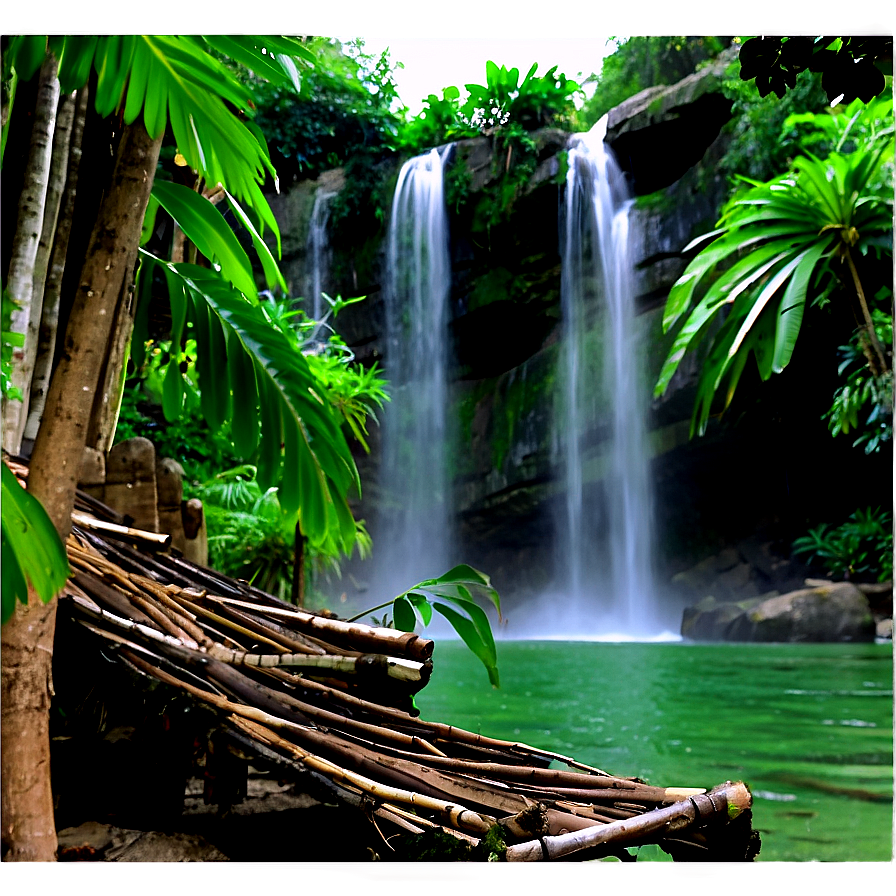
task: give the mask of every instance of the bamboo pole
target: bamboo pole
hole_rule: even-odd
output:
[[[150,546],[161,548],[168,548],[171,543],[171,535],[166,533],[155,533],[103,521],[78,511],[72,511],[71,518],[74,524],[96,531],[105,532],[138,541]]]
[[[703,794],[695,795],[666,807],[632,818],[554,836],[549,836],[507,847],[506,861],[537,861],[543,859],[556,859],[584,849],[611,842],[622,842],[652,835],[662,835],[683,830],[698,822],[712,819],[730,821],[751,807],[752,801],[748,788],[741,782],[729,782]]]
[[[304,611],[275,607],[270,607],[246,601],[215,596],[215,600],[236,606],[248,608],[262,614],[290,620],[325,636],[334,635],[349,639],[361,645],[368,644],[379,645],[382,641],[390,644],[390,651],[424,661],[432,656],[434,644],[431,640],[421,638],[413,633],[400,632],[392,629],[345,622],[341,620],[331,619]]]
[[[320,757],[310,754],[291,742],[282,738],[247,719],[233,719],[238,726],[254,734],[258,738],[290,753],[309,767],[331,776],[333,780],[352,785],[375,798],[410,806],[432,813],[457,830],[484,834],[496,823],[496,819],[473,811],[463,806],[410,791],[381,784],[371,779],[340,767]]]
[[[257,682],[247,679],[258,692],[301,714],[312,721],[325,725],[329,729],[343,732],[352,731],[365,735],[370,738],[401,745],[407,748],[432,755],[445,757],[444,753],[440,751],[426,740],[415,735],[408,735],[383,726],[375,725],[327,710],[299,700],[290,695]],[[219,667],[212,661],[209,665],[209,675],[216,678]],[[224,669],[229,670],[231,675],[236,674],[232,667],[222,663]]]

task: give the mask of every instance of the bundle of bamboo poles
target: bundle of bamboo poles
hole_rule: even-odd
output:
[[[622,849],[654,842],[680,859],[749,860],[758,852],[758,836],[751,828],[751,795],[743,782],[727,782],[711,790],[650,786],[634,777],[618,777],[552,752],[420,719],[411,697],[430,680],[434,642],[415,635],[300,610],[248,585],[191,563],[169,549],[164,537],[126,527],[124,517],[80,493],[67,546],[71,574],[60,603],[122,663],[157,683],[188,695],[215,716],[233,753],[303,784],[313,779],[338,801],[366,813],[383,835],[386,859],[396,843],[452,841],[464,857],[527,861],[619,855]],[[10,464],[23,480],[28,469]]]

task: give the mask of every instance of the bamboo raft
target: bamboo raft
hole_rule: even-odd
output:
[[[427,684],[433,669],[433,642],[415,634],[343,621],[331,614],[303,611],[247,584],[189,562],[169,548],[167,537],[130,528],[122,515],[79,491],[67,548],[71,572],[58,609],[94,638],[103,651],[152,686],[186,696],[214,718],[216,747],[295,783],[297,788],[365,814],[382,836],[382,859],[437,858],[520,861],[579,860],[616,856],[632,860],[627,848],[656,843],[676,860],[749,861],[759,852],[759,836],[751,827],[751,794],[743,782],[727,782],[711,789],[650,786],[636,777],[619,777],[552,752],[420,719],[411,697]],[[8,462],[21,481],[27,479],[27,466]]]

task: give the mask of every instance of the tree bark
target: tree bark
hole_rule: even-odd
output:
[[[29,488],[41,501],[62,538],[68,534],[78,473],[100,373],[110,345],[117,308],[132,290],[133,272],[142,223],[155,171],[161,139],[151,140],[140,122],[124,128],[115,161],[111,186],[101,204],[79,279],[73,308],[57,367],[53,375],[43,420],[36,439],[30,467]]]
[[[21,446],[28,415],[33,378],[39,348],[40,332],[48,271],[67,174],[69,147],[75,107],[75,95],[71,94],[60,98],[57,112],[41,235],[34,264],[31,305],[24,345],[23,378],[27,377],[18,418],[18,428],[14,440]]]
[[[888,367],[883,349],[877,336],[873,321],[865,296],[861,281],[851,254],[847,248],[845,255],[857,299],[861,308],[863,324],[863,332],[859,340],[872,374],[879,377],[888,371]]]
[[[117,306],[132,287],[134,261],[162,138],[151,140],[141,123],[124,127],[114,163],[111,188],[104,196],[91,237],[59,363],[53,375],[43,421],[38,432],[30,464],[28,490],[41,501],[64,541],[70,530],[76,485],[98,378],[109,343]],[[2,627],[2,707],[0,713],[2,732],[2,829],[4,857],[13,860],[53,860],[56,849],[49,761],[48,716],[56,601],[44,605],[33,596],[27,606],[18,605],[12,618]]]
[[[28,416],[24,432],[23,448],[32,448],[43,413],[52,370],[56,346],[62,285],[77,193],[78,176],[82,150],[81,146],[87,110],[88,91],[86,87],[78,91],[69,147],[65,190],[57,222],[55,238],[44,291],[44,297],[37,343],[37,353],[32,380]]]
[[[40,241],[49,176],[59,92],[56,58],[48,54],[41,68],[29,156],[24,176],[24,186],[20,199],[16,227],[7,279],[7,291],[16,306],[12,312],[11,331],[27,337],[32,311],[34,267]],[[13,454],[19,453],[23,425],[24,409],[23,402],[4,398],[2,404],[3,448]],[[30,393],[31,372],[26,363],[25,345],[14,348],[11,385],[26,396]]]
[[[18,603],[14,615],[2,627],[2,668],[0,694],[0,779],[2,783],[2,861],[55,861],[57,847],[49,764],[49,712],[52,693],[51,667],[56,610],[56,600],[44,605],[29,587],[28,605]]]

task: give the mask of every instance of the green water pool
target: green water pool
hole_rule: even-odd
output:
[[[893,847],[893,650],[890,644],[832,645],[701,645],[682,643],[620,643],[541,641],[499,642],[498,649],[501,689],[491,689],[482,666],[459,641],[437,640],[432,680],[416,699],[422,718],[449,723],[492,736],[553,750],[617,775],[636,775],[658,785],[710,787],[729,779],[746,781],[754,794],[754,826],[762,835],[760,861],[890,861]]]

